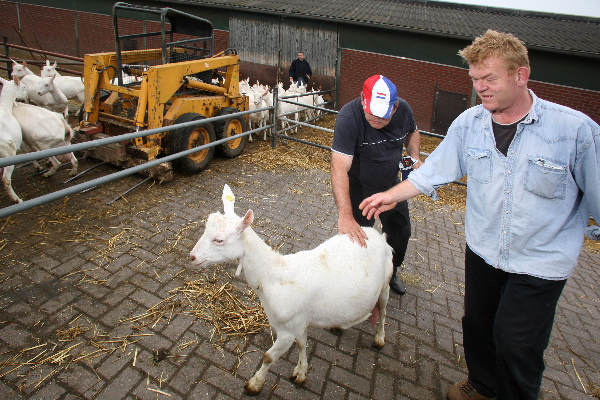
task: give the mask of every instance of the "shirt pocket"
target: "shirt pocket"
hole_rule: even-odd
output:
[[[565,199],[567,176],[567,167],[547,160],[540,157],[531,157],[528,161],[528,166],[526,176],[525,186],[527,190],[539,196],[550,199]]]
[[[492,174],[492,164],[491,153],[489,150],[473,148],[467,148],[467,170],[468,178],[484,184],[490,183]]]

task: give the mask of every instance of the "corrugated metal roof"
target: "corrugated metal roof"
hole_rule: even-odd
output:
[[[266,13],[280,15],[321,19],[352,24],[370,25],[387,29],[409,31],[471,40],[484,32],[489,28],[513,33],[526,43],[530,49],[543,49],[556,52],[574,53],[596,57],[600,55],[600,18],[588,18],[547,13],[531,12],[489,7],[471,6],[422,0],[301,0],[177,0],[173,3],[193,3],[204,6]]]

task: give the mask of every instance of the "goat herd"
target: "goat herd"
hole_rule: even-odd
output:
[[[26,63],[20,64],[13,60],[12,71],[12,81],[0,78],[3,90],[0,95],[0,158],[15,156],[20,148],[25,152],[38,151],[71,144],[74,133],[67,121],[69,100],[84,101],[84,85],[81,78],[72,76],[61,76],[56,69],[56,61],[52,64],[47,60],[38,76],[29,69]],[[249,78],[241,81],[239,85],[240,93],[249,97],[249,109],[253,110],[273,106],[273,92],[268,86],[257,83],[250,85]],[[322,106],[326,103],[320,94],[306,95],[306,86],[291,85],[289,89],[285,90],[282,83],[278,83],[278,97],[297,96],[294,101],[311,106]],[[294,120],[298,121],[301,113],[305,113],[308,120],[321,111],[283,102],[279,104],[279,115],[293,116]],[[23,202],[13,189],[11,180],[14,165],[0,168],[3,186],[13,202]],[[269,111],[265,110],[249,114],[249,129],[268,126]],[[60,161],[55,157],[49,157],[51,166],[44,176],[48,177],[54,174],[60,165]],[[72,166],[70,175],[76,175],[78,166],[77,160],[72,152],[66,155]],[[38,162],[34,162],[35,168],[42,169]],[[264,140],[268,130],[264,129]],[[125,81],[132,77],[124,76]],[[284,128],[289,125],[283,121]]]
[[[69,145],[73,136],[73,131],[66,119],[68,115],[68,99],[76,98],[83,103],[83,83],[80,78],[61,76],[56,70],[56,62],[52,66],[48,61],[41,71],[41,76],[37,76],[24,64],[19,64],[13,61],[12,81],[1,78],[2,90],[0,97],[0,158],[15,156],[18,150],[22,148],[24,152],[38,151],[60,146]],[[13,190],[11,180],[14,164],[2,168],[2,182],[11,200],[15,202],[23,201]],[[50,157],[51,166],[44,176],[48,177],[54,174],[61,164],[56,157]],[[72,166],[70,174],[76,175],[78,164],[73,152],[66,154]],[[41,170],[40,164],[34,161],[34,165]],[[30,102],[38,105],[28,104]]]
[[[240,93],[249,97],[249,110],[254,110],[273,106],[273,92],[268,85],[262,85],[258,81],[251,86],[248,78],[241,81],[239,86]],[[307,91],[306,85],[301,85],[291,84],[287,90],[284,89],[283,83],[278,82],[278,98],[294,96],[291,100],[306,106],[311,106],[324,107],[325,102],[323,97],[319,94],[312,94],[306,95]],[[303,112],[306,116],[306,120],[312,119],[315,115],[319,115],[321,111],[282,101],[278,105],[278,115],[292,117],[297,122]],[[268,110],[249,114],[249,128],[252,129],[268,126],[269,116]],[[282,124],[285,129],[289,124],[282,120]],[[264,135],[263,139],[266,140],[267,130],[264,130]]]

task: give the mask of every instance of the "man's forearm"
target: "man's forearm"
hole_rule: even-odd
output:
[[[349,180],[347,172],[339,169],[332,165],[331,170],[331,179],[333,191],[334,198],[336,205],[338,209],[338,213],[342,215],[352,215],[352,207],[350,199],[349,190]]]
[[[399,202],[407,200],[421,194],[421,193],[409,180],[405,180],[400,183],[394,186],[387,191],[391,196],[391,202]]]
[[[420,160],[420,147],[421,139],[418,130],[416,130],[409,134],[406,147],[408,155],[415,159]]]

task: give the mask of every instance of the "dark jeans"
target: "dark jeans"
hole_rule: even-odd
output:
[[[397,204],[395,208],[379,215],[382,225],[382,230],[386,235],[386,240],[393,250],[393,256],[394,274],[396,273],[397,267],[401,265],[404,259],[409,239],[411,235],[411,228],[408,205],[406,201]],[[354,217],[360,226],[374,226],[375,219],[367,220],[361,213],[358,206],[363,199],[374,193],[364,193],[357,182],[350,179],[350,195]]]
[[[556,306],[566,280],[554,281],[534,277],[529,275],[509,273],[490,266],[467,246],[465,257],[465,314],[462,320],[464,349],[469,373],[469,382],[483,395],[490,397],[497,396],[498,400],[536,400],[538,396],[544,368],[543,354],[548,344],[552,328]]]

